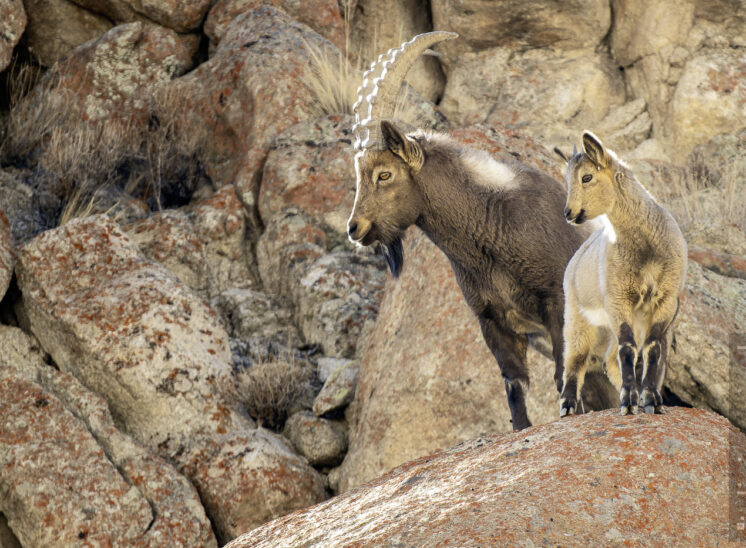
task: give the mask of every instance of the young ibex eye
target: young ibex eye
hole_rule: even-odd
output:
[[[381,172],[378,176],[378,180],[383,181],[390,179],[391,175],[391,173],[389,172]]]
[[[581,179],[583,183],[587,183],[591,181],[593,177],[591,174],[585,174],[587,175],[583,175]]]

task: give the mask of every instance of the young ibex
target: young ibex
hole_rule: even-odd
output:
[[[561,214],[566,196],[562,185],[550,177],[520,163],[507,164],[496,161],[483,151],[466,148],[447,136],[418,130],[406,133],[387,118],[393,115],[395,97],[412,62],[427,48],[440,41],[457,36],[451,32],[433,32],[419,36],[379,57],[364,76],[355,108],[355,167],[358,187],[348,226],[349,239],[360,246],[380,242],[392,274],[397,277],[403,264],[401,237],[404,230],[414,223],[448,256],[466,301],[477,316],[486,342],[498,362],[504,379],[514,430],[530,426],[525,403],[529,380],[526,359],[528,335],[543,334],[551,338],[558,393],[562,385],[562,338],[564,303],[562,281],[566,264],[591,231],[588,227],[570,227]]]
[[[678,310],[678,299],[684,284],[687,262],[686,244],[675,220],[646,190],[627,167],[590,132],[583,132],[583,153],[575,153],[568,163],[566,179],[569,191],[565,211],[567,221],[577,224],[605,214],[605,227],[592,235],[575,254],[567,267],[564,280],[566,302],[564,334],[565,344],[564,384],[561,397],[560,416],[572,414],[575,410],[589,359],[600,359],[605,365],[607,375],[620,392],[621,414],[635,413],[639,404],[646,413],[662,412],[661,389],[665,375],[668,332]],[[639,353],[642,353],[642,371],[635,371]],[[638,377],[642,388],[641,396],[638,390]]]

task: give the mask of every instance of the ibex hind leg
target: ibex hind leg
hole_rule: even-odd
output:
[[[618,360],[620,368],[621,378],[622,384],[620,392],[620,411],[622,415],[632,414],[636,414],[640,399],[635,370],[638,354],[633,332],[631,326],[626,322],[621,324],[618,337]]]
[[[642,391],[640,405],[646,414],[663,413],[663,401],[660,391],[665,370],[665,360],[667,348],[666,323],[660,322],[653,325],[643,347],[645,364],[644,375],[642,381]]]

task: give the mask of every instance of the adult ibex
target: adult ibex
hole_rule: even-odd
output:
[[[606,226],[592,235],[576,253],[568,265],[564,280],[566,303],[564,335],[566,341],[564,383],[560,408],[561,417],[575,412],[588,360],[596,357],[604,362],[607,374],[620,393],[621,414],[635,413],[639,403],[646,413],[661,412],[662,398],[660,392],[665,374],[668,332],[677,312],[679,294],[683,290],[687,263],[686,243],[675,220],[646,190],[627,167],[590,132],[583,132],[583,153],[575,153],[568,163],[566,178],[569,192],[565,212],[567,221],[578,224],[602,215],[606,216]],[[636,371],[639,353],[642,353],[642,371]],[[642,394],[638,391],[638,375],[641,380]]]
[[[514,430],[530,426],[525,403],[529,380],[526,358],[528,335],[548,334],[552,342],[557,390],[562,388],[563,319],[564,303],[562,280],[566,264],[592,230],[568,225],[562,215],[565,199],[564,186],[550,177],[520,163],[500,163],[482,151],[464,147],[445,135],[417,130],[407,133],[389,119],[393,115],[395,98],[406,73],[417,56],[437,42],[457,36],[451,32],[432,32],[419,36],[379,57],[365,74],[355,106],[355,167],[358,187],[348,226],[348,237],[359,246],[380,242],[392,274],[397,277],[403,265],[401,238],[403,231],[414,223],[448,256],[466,301],[477,316],[486,342],[498,363],[504,379]]]

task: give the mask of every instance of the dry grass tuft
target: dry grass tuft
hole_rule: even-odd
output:
[[[357,99],[357,90],[361,83],[363,73],[370,66],[363,59],[376,59],[382,50],[377,40],[367,46],[367,52],[356,52],[354,56],[350,50],[351,2],[345,2],[343,11],[345,35],[345,44],[344,51],[340,53],[335,49],[324,48],[308,42],[304,42],[311,61],[311,69],[309,78],[306,83],[317,99],[319,111],[317,115],[338,114],[353,114],[353,107]],[[393,117],[416,124],[418,115],[413,105],[416,94],[408,85],[398,94]],[[358,61],[350,61],[351,57]]]
[[[289,409],[306,384],[310,381],[312,374],[310,368],[298,362],[292,358],[288,359],[279,358],[271,361],[259,362],[252,366],[244,369],[240,369],[236,374],[236,388],[239,400],[244,406],[249,414],[263,426],[274,429],[280,429],[287,418]]]
[[[9,114],[7,135],[0,146],[1,163],[33,168],[50,176],[56,183],[55,192],[63,202],[58,223],[63,224],[74,218],[91,214],[124,210],[115,198],[127,195],[143,201],[154,211],[170,205],[181,205],[187,202],[202,173],[200,157],[205,138],[205,133],[186,130],[181,123],[184,98],[180,90],[171,86],[160,87],[151,95],[149,111],[136,118],[115,118],[93,122],[82,122],[70,106],[77,98],[75,91],[53,88],[42,82],[32,93],[16,103]]]
[[[701,156],[694,155],[686,167],[659,169],[653,173],[650,190],[672,214],[676,220],[689,244],[707,247],[733,254],[746,254],[746,169],[734,163],[718,165],[716,170],[709,166]]]

